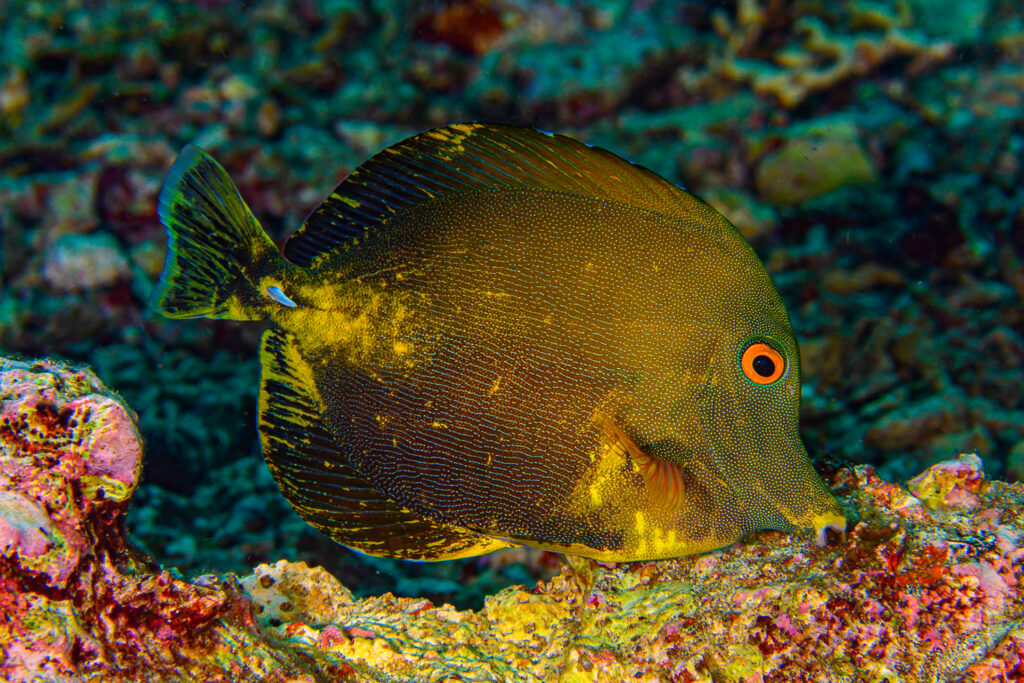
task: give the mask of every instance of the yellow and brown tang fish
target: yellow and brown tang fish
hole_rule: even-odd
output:
[[[812,467],[798,432],[799,352],[785,308],[756,254],[736,229],[709,205],[652,172],[564,136],[499,125],[464,124],[428,131],[385,149],[351,173],[286,243],[283,257],[254,218],[222,167],[197,147],[186,146],[167,177],[158,205],[171,247],[155,297],[165,316],[265,320],[258,422],[265,459],[283,493],[304,519],[345,546],[374,555],[426,560],[466,557],[519,543],[617,562],[672,557],[716,549],[759,529],[813,528],[823,543],[826,529],[844,530],[845,515]]]

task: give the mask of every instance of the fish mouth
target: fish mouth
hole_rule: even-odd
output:
[[[811,520],[811,524],[815,531],[815,542],[817,546],[822,547],[828,544],[828,537],[827,532],[830,530],[839,535],[844,542],[845,540],[848,521],[844,515],[837,511],[827,511],[827,512],[813,516]]]

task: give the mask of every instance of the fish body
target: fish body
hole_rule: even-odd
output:
[[[260,436],[265,458],[280,488],[302,517],[342,544],[367,553],[421,560],[463,558],[518,543],[611,561],[668,558],[722,548],[754,530],[813,528],[823,540],[825,529],[845,529],[844,513],[811,466],[798,432],[800,378],[798,349],[785,308],[762,265],[743,237],[711,206],[647,170],[566,137],[506,126],[465,124],[428,131],[385,150],[354,171],[287,242],[283,258],[253,218],[223,169],[197,148],[188,146],[170,172],[159,202],[171,248],[156,296],[159,310],[172,317],[206,316],[268,321],[261,349]]]

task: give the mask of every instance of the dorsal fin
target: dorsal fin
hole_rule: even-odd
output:
[[[284,255],[294,263],[307,267],[318,255],[338,249],[381,227],[389,218],[416,204],[456,194],[517,188],[527,188],[585,196],[628,205],[670,215],[691,214],[705,205],[702,201],[654,173],[605,150],[587,145],[568,137],[527,128],[481,123],[452,125],[427,131],[388,147],[354,170],[307,219],[301,228],[285,243]]]
[[[323,423],[322,404],[309,367],[300,355],[292,337],[281,330],[271,329],[264,334],[261,347],[262,366],[258,419],[261,444],[268,466],[282,492],[304,520],[342,545],[373,555],[415,560],[439,560],[473,556],[506,547],[510,544],[468,530],[438,523],[420,516],[389,498],[349,464]]]

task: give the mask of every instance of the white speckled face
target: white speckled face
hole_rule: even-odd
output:
[[[767,528],[786,530],[796,527],[819,527],[817,520],[823,515],[838,525],[843,516],[834,499],[812,467],[799,433],[800,375],[799,350],[785,309],[766,273],[761,269],[735,284],[735,298],[724,304],[721,319],[732,323],[722,326],[722,343],[715,355],[713,379],[703,406],[704,421],[710,425],[708,443],[724,479],[733,487],[742,514],[739,523],[744,532]],[[735,303],[744,302],[742,311]]]

